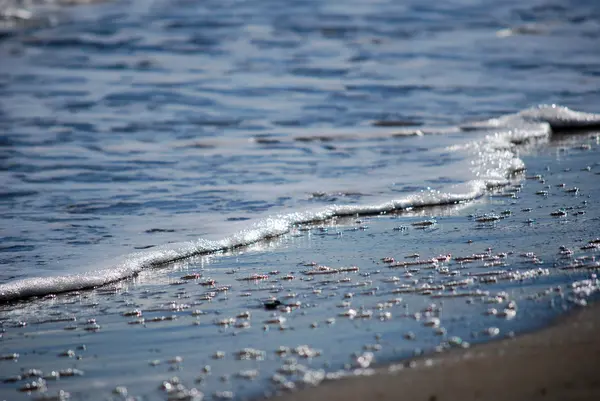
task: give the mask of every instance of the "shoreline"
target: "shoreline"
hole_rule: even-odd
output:
[[[364,400],[369,399],[381,401],[398,399],[439,401],[444,400],[600,400],[600,378],[597,373],[600,368],[600,303],[596,302],[587,307],[571,311],[556,318],[549,326],[511,338],[479,344],[467,349],[455,349],[442,354],[434,354],[374,368],[375,374],[343,378],[335,381],[327,381],[315,387],[307,387],[295,392],[283,393],[267,399],[272,400],[295,401],[322,399],[330,401],[343,400]]]
[[[355,366],[370,367],[373,360],[382,364],[374,376],[323,382],[321,386],[279,396],[283,401],[309,398],[366,399],[444,400],[449,399],[537,399],[592,398],[600,393],[594,376],[600,349],[594,336],[600,326],[596,304],[578,312],[576,307],[599,297],[600,281],[588,280],[598,266],[598,210],[597,161],[598,137],[566,138],[527,155],[528,175],[478,202],[435,209],[415,210],[410,213],[333,221],[217,257],[205,256],[185,260],[106,287],[0,306],[2,333],[0,399],[59,399],[65,391],[73,401],[97,399],[139,397],[149,401],[169,399],[258,399],[285,389],[321,382],[324,377],[355,376]],[[461,339],[486,342],[466,350],[458,349]],[[265,307],[268,300],[280,300],[280,308]],[[517,339],[492,342],[515,332]],[[583,331],[572,326],[592,321]],[[567,310],[575,311],[574,317],[562,317]],[[549,323],[552,328],[531,332]]]

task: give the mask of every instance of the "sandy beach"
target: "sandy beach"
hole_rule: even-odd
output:
[[[600,399],[600,379],[597,372],[600,367],[600,305],[596,304],[558,319],[551,327],[513,338],[476,346],[469,349],[454,351],[441,356],[433,356],[377,368],[374,375],[349,378],[324,383],[320,386],[282,395],[272,398],[288,401],[315,400],[426,400],[430,401],[461,400],[594,400]]]

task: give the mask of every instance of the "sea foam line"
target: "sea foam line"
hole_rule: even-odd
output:
[[[300,224],[315,223],[336,217],[358,215],[373,215],[416,207],[438,206],[472,200],[485,194],[488,187],[504,184],[513,172],[524,169],[524,164],[510,148],[531,138],[549,138],[553,131],[564,131],[600,128],[600,114],[577,112],[561,106],[540,106],[497,118],[462,126],[461,130],[481,130],[491,132],[481,141],[474,141],[451,150],[465,151],[472,156],[471,180],[462,184],[455,185],[443,191],[426,191],[376,204],[358,205],[333,205],[312,210],[268,217],[227,238],[217,241],[203,239],[159,246],[149,250],[128,255],[109,261],[84,273],[49,277],[37,277],[18,280],[0,285],[0,302],[10,302],[27,298],[97,287],[138,275],[142,270],[157,267],[186,258],[239,248],[267,239],[285,234]]]

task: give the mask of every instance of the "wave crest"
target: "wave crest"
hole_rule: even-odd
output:
[[[511,150],[514,145],[533,138],[549,138],[552,132],[600,128],[600,114],[579,112],[557,105],[542,105],[516,113],[459,127],[464,130],[491,130],[484,140],[453,149],[467,151],[471,158],[472,179],[464,183],[453,185],[441,191],[425,191],[373,204],[334,205],[298,212],[271,216],[255,223],[248,228],[221,240],[211,241],[201,238],[193,241],[164,245],[102,263],[84,273],[49,277],[37,277],[18,280],[0,285],[0,302],[9,302],[32,297],[96,287],[132,277],[144,270],[194,256],[234,249],[285,234],[298,225],[323,221],[338,216],[373,215],[416,207],[437,206],[471,200],[483,195],[488,187],[503,184],[511,174],[525,167],[523,163]]]

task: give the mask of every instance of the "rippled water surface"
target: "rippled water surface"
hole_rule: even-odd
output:
[[[202,239],[221,240],[273,214],[298,213],[335,204],[373,204],[469,181],[470,154],[448,151],[452,146],[483,137],[484,133],[458,130],[457,125],[515,112],[539,104],[557,103],[582,111],[598,112],[600,103],[600,4],[595,1],[450,1],[428,4],[418,1],[208,1],[115,1],[72,7],[46,4],[32,7],[33,15],[18,19],[5,11],[0,46],[0,283],[35,276],[53,276],[85,271],[108,259],[168,243]]]
[[[512,335],[547,324],[551,317],[598,297],[600,137],[600,2],[592,0],[323,1],[319,0],[255,1],[156,1],[0,0],[0,397],[8,399],[65,399],[67,390],[73,400],[124,399],[128,396],[149,400],[245,398],[363,371],[368,366]]]

